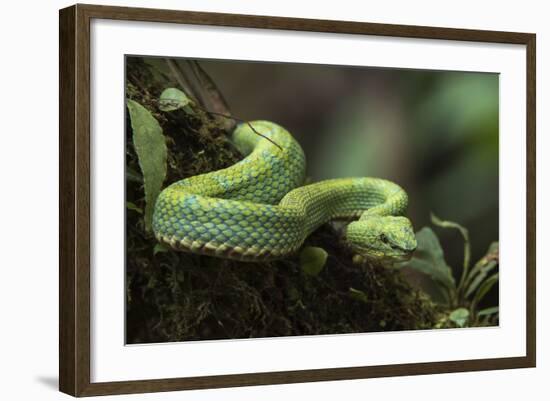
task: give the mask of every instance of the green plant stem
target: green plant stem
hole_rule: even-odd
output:
[[[499,253],[498,242],[493,242],[489,247],[487,252],[473,267],[469,272],[469,274],[464,284],[465,296],[468,297],[481,283],[488,273],[498,265],[498,257]]]
[[[457,288],[455,300],[456,306],[461,305],[464,301],[463,296],[464,298],[465,284],[467,278],[470,266],[471,252],[469,234],[468,230],[464,227],[456,223],[449,221],[444,221],[440,219],[432,213],[431,218],[433,224],[445,228],[453,228],[458,230],[461,234],[464,240],[464,251],[463,268],[460,280]]]

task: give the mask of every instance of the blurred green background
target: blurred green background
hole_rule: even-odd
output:
[[[470,229],[472,244],[472,261],[482,257],[491,241],[498,240],[498,135],[499,81],[498,74],[462,72],[390,69],[304,64],[295,64],[201,60],[200,64],[212,78],[226,99],[234,116],[247,120],[264,119],[273,121],[287,128],[301,144],[307,157],[307,175],[312,180],[351,176],[375,176],[393,180],[406,189],[410,197],[409,216],[417,230],[430,223],[430,211],[444,219],[458,222]],[[437,230],[449,265],[457,269],[462,263],[462,243],[456,230]]]

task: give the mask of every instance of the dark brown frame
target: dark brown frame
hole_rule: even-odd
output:
[[[535,248],[536,244],[535,163],[536,77],[536,34],[352,22],[165,10],[88,5],[79,4],[61,10],[59,15],[60,35],[60,197],[59,209],[60,222],[59,363],[59,387],[61,391],[74,396],[85,396],[272,384],[367,378],[484,370],[535,367],[536,361]],[[90,383],[90,102],[90,22],[91,18],[220,26],[371,35],[519,44],[527,47],[527,194],[527,292],[526,357],[517,357],[358,367],[289,371],[132,381]]]

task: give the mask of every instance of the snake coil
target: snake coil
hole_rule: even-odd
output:
[[[258,261],[282,258],[295,252],[300,248],[307,236],[329,220],[359,218],[346,226],[346,241],[355,252],[373,260],[400,260],[408,258],[416,247],[416,240],[410,221],[402,216],[406,209],[408,200],[406,192],[395,183],[381,179],[368,177],[333,179],[302,186],[305,175],[305,156],[301,147],[288,131],[276,124],[266,121],[256,121],[237,126],[232,135],[232,141],[246,157],[228,168],[187,178],[173,183],[162,191],[156,201],[153,217],[153,230],[158,241],[178,250],[246,261]],[[256,131],[267,137],[258,136]]]

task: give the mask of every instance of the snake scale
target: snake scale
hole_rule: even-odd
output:
[[[326,180],[302,186],[305,176],[305,156],[301,147],[288,131],[276,124],[266,121],[254,121],[238,125],[233,132],[231,140],[245,158],[233,165],[224,169],[183,179],[166,187],[157,198],[153,216],[153,230],[158,241],[178,250],[246,261],[259,261],[283,258],[299,250],[307,236],[323,224],[334,219],[359,219],[347,224],[344,241],[358,254],[372,260],[404,260],[416,249],[416,240],[410,221],[403,216],[408,202],[406,192],[395,183],[377,178],[347,178]]]

